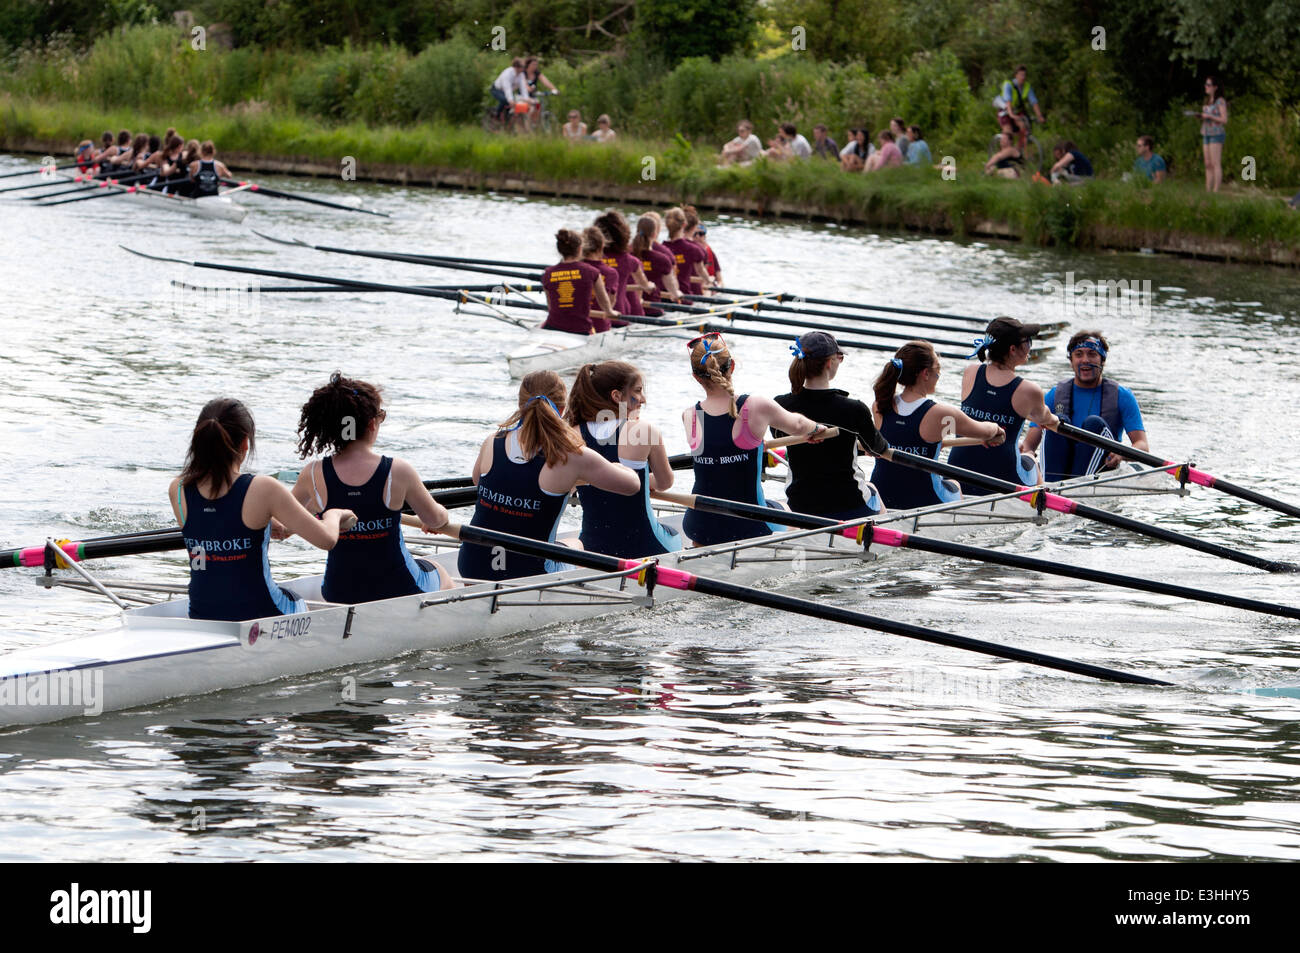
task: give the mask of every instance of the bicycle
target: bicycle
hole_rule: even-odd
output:
[[[555,115],[546,105],[547,97],[559,95],[550,91],[539,91],[535,94],[537,98],[533,103],[517,103],[502,113],[499,103],[494,99],[483,116],[482,126],[485,131],[493,133],[506,131],[530,133],[539,130],[547,135],[555,131],[558,121]],[[522,105],[527,107],[522,110],[518,109]]]

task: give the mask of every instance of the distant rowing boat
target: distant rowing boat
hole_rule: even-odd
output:
[[[289,583],[309,604],[306,613],[242,622],[190,620],[183,586],[41,576],[39,582],[118,595],[137,601],[163,600],[123,611],[119,624],[102,632],[48,646],[27,648],[0,656],[0,726],[28,725],[152,704],[170,698],[236,688],[433,649],[440,649],[652,605],[657,600],[681,595],[663,587],[648,595],[636,589],[629,572],[604,573],[576,568],[565,572],[413,595],[352,606],[322,602],[319,575],[296,579]],[[744,583],[853,566],[895,552],[878,546],[870,550],[824,531],[794,530],[764,537],[666,554],[659,562]],[[998,529],[1016,532],[1050,517],[1007,495],[975,498],[885,516],[876,524],[903,532],[942,538]],[[1106,476],[1081,478],[1058,485],[1068,495],[1112,500],[1179,492],[1160,469],[1132,468]],[[433,558],[443,572],[457,576],[455,545],[445,541],[450,548]]]
[[[103,188],[124,193],[123,198],[138,199],[145,205],[208,219],[217,219],[240,223],[247,216],[249,209],[239,204],[229,194],[240,189],[231,189],[219,195],[194,198],[134,186],[110,184],[104,180],[82,179],[82,181],[89,188]],[[71,182],[79,181],[73,176],[60,173],[59,177]]]

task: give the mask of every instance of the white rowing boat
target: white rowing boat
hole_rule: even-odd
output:
[[[219,195],[194,198],[147,189],[121,185],[110,185],[98,180],[87,183],[88,187],[103,188],[128,194],[124,196],[149,206],[209,219],[218,219],[239,223],[247,216],[249,209],[237,203],[229,193],[241,190],[231,189]],[[77,181],[73,176],[59,174],[69,182]]]
[[[520,379],[532,372],[542,370],[560,371],[573,369],[587,363],[612,359],[626,352],[628,345],[628,328],[617,328],[584,336],[560,331],[538,329],[530,331],[527,338],[519,347],[507,354],[507,361],[511,378]]]
[[[0,726],[28,725],[143,706],[171,698],[240,687],[391,658],[415,651],[435,650],[642,607],[682,594],[665,587],[647,595],[624,573],[604,573],[581,569],[499,583],[479,583],[443,591],[350,606],[321,602],[321,575],[295,579],[289,585],[309,603],[307,613],[243,622],[191,621],[183,586],[99,581],[76,563],[77,578],[41,576],[38,581],[146,601],[163,596],[162,601],[122,611],[120,623],[104,631],[49,646],[23,649],[0,656]],[[736,543],[703,547],[661,557],[660,563],[745,584],[782,576],[860,565],[894,551],[878,546],[866,551],[849,540],[817,530],[796,530]],[[1018,531],[1049,517],[1004,494],[888,515],[877,523],[905,532],[946,538],[994,529]],[[1118,474],[1076,480],[1057,485],[1065,494],[1105,500],[1184,492],[1163,471],[1133,468]],[[444,549],[434,557],[442,572],[456,576],[456,548]]]

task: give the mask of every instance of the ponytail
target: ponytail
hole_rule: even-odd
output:
[[[383,412],[380,389],[366,382],[342,377],[339,372],[334,372],[326,384],[316,389],[302,407],[297,432],[299,436],[298,450],[303,459],[318,454],[341,452],[360,437],[364,437],[373,421],[380,418]]]
[[[638,219],[636,233],[630,246],[631,252],[641,258],[647,257],[662,228],[662,223],[657,213],[650,212],[643,215]]]
[[[798,394],[803,390],[808,378],[820,376],[825,370],[830,357],[804,358],[797,357],[792,360],[788,374],[793,394]]]
[[[535,371],[524,377],[519,387],[519,409],[499,426],[502,431],[517,430],[521,453],[529,460],[540,452],[548,465],[557,466],[566,462],[570,453],[582,451],[584,444],[576,431],[566,423],[562,416],[565,400],[564,382],[552,371]]]
[[[933,346],[926,341],[914,340],[900,347],[893,358],[885,364],[873,387],[877,409],[882,415],[893,411],[895,394],[899,385],[910,386],[916,382],[921,372],[937,364],[938,358]]]
[[[624,361],[607,361],[600,364],[586,364],[581,367],[569,392],[565,420],[575,428],[581,421],[595,421],[604,415],[625,416],[625,408],[611,397],[613,390],[620,390],[625,393],[641,381],[642,375],[636,366]]]
[[[731,373],[734,367],[734,361],[721,335],[715,332],[692,341],[690,356],[692,373],[697,380],[727,392],[731,398],[728,413],[733,419],[738,417],[739,413],[735,399],[734,386],[731,379]]]
[[[185,487],[207,481],[214,495],[218,495],[229,486],[231,469],[238,463],[243,442],[248,440],[250,455],[255,445],[254,423],[251,414],[242,402],[227,397],[210,400],[203,408],[196,423],[180,480]]]

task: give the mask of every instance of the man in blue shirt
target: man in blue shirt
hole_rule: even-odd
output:
[[[1076,426],[1118,441],[1126,434],[1134,448],[1149,452],[1149,445],[1139,406],[1132,391],[1104,377],[1103,371],[1109,347],[1100,331],[1081,331],[1074,334],[1066,347],[1074,376],[1060,382],[1045,394],[1045,402],[1058,416]],[[1043,448],[1043,469],[1046,482],[1050,483],[1115,467],[1121,461],[1119,456],[1049,432]],[[1044,439],[1044,431],[1032,426],[1027,432],[1021,447],[1022,452],[1033,454]]]
[[[1164,159],[1160,155],[1153,153],[1154,139],[1148,135],[1138,137],[1135,147],[1137,155],[1134,164],[1134,171],[1157,184],[1162,183],[1167,175],[1167,167]]]

